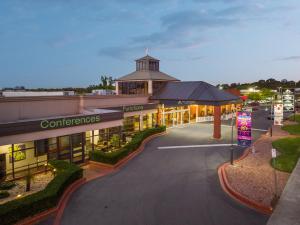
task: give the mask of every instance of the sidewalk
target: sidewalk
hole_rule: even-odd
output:
[[[235,162],[233,166],[229,164],[225,165],[225,174],[230,187],[236,192],[241,195],[256,203],[261,206],[267,208],[272,208],[271,203],[274,196],[275,191],[275,187],[274,170],[270,165],[271,157],[272,141],[281,138],[285,137],[290,136],[287,132],[280,129],[280,127],[273,127],[273,135],[271,138],[268,134],[264,135],[260,138],[254,143],[255,153],[251,153],[251,149],[246,149],[248,155],[239,161]],[[283,172],[276,170],[278,186],[278,191],[277,195],[281,194],[285,186],[290,175],[291,174]]]

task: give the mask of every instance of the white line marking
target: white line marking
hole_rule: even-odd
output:
[[[255,128],[250,128],[253,130],[261,131],[266,132],[269,130]],[[220,125],[222,126],[231,127],[231,125]],[[235,126],[234,125],[234,127],[235,127]]]
[[[158,147],[158,149],[171,149],[186,148],[195,148],[210,147],[218,147],[227,146],[231,146],[231,144],[206,144],[202,145],[194,145],[178,146],[166,146]],[[232,144],[235,146],[237,146],[237,144]]]

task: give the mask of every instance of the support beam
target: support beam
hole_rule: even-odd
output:
[[[154,81],[150,80],[148,82],[148,94],[151,95],[153,94],[153,82]]]
[[[220,139],[221,137],[221,106],[214,106],[214,126],[213,137],[216,139]]]
[[[117,81],[115,81],[116,93],[116,95],[119,95],[119,82]]]

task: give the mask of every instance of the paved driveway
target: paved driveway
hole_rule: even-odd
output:
[[[145,150],[138,156],[132,160],[120,170],[103,178],[91,182],[85,185],[73,194],[64,213],[61,224],[68,225],[92,225],[96,224],[103,225],[229,225],[255,225],[266,224],[267,217],[237,203],[225,194],[220,186],[217,174],[217,167],[222,163],[229,160],[230,152],[228,147],[189,148],[169,149],[156,149],[160,146],[184,145],[214,143],[228,143],[230,136],[230,127],[226,126],[222,127],[223,139],[219,141],[211,140],[212,126],[208,124],[195,124],[187,127],[170,129],[167,135],[157,138],[147,144]],[[241,154],[243,149],[235,147],[235,157]],[[258,136],[259,132],[254,130],[254,136]]]

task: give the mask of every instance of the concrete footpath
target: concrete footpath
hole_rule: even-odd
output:
[[[278,204],[268,222],[267,225],[300,225],[300,170],[300,160],[299,160],[289,179],[287,184],[283,191]]]

